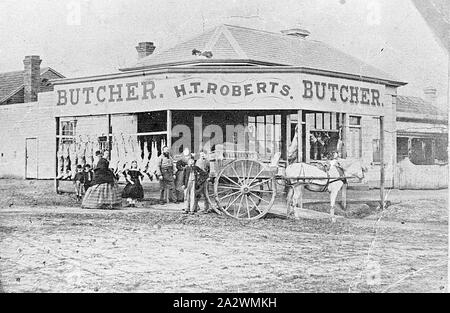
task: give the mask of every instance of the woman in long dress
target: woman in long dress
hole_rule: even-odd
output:
[[[141,200],[144,196],[143,188],[141,183],[144,176],[138,168],[137,161],[133,160],[131,164],[131,168],[126,170],[124,173],[127,183],[122,193],[122,198],[126,198],[128,202],[128,206],[132,207],[136,207],[136,200]]]
[[[96,154],[97,162],[94,169],[94,173],[92,182],[83,199],[82,204],[82,208],[93,209],[116,209],[122,207],[122,202],[115,177],[109,168],[109,163],[106,159],[102,158],[101,152],[97,151]]]

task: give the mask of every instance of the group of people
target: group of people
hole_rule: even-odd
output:
[[[96,151],[95,160],[92,167],[88,164],[82,166],[78,164],[74,180],[77,201],[82,201],[81,207],[93,209],[113,209],[122,207],[122,199],[127,199],[128,207],[136,207],[136,202],[144,198],[142,183],[144,175],[138,167],[138,161],[132,161],[129,168],[122,172],[127,183],[120,194],[118,186],[119,174],[109,167],[109,151]],[[189,213],[194,214],[199,211],[199,201],[204,198],[204,213],[210,212],[209,203],[207,196],[207,181],[209,176],[210,166],[204,151],[200,151],[197,162],[187,148],[180,159],[175,163],[167,147],[163,147],[163,151],[158,161],[157,174],[160,184],[160,203],[164,204],[168,202],[183,203],[183,213]]]
[[[92,170],[89,164],[85,164],[84,168],[80,165],[77,166],[77,172],[75,175],[74,181],[77,199],[82,200],[81,204],[82,208],[97,209],[111,209],[120,208],[122,205],[122,199],[119,192],[117,183],[118,177],[109,167],[108,154],[100,151],[96,151]]]
[[[157,175],[160,181],[160,203],[163,204],[170,202],[176,203],[183,202],[183,213],[188,214],[194,214],[200,210],[199,206],[199,202],[203,197],[204,201],[204,208],[203,212],[207,213],[210,212],[209,203],[207,196],[207,181],[209,177],[210,165],[208,160],[204,151],[199,151],[199,158],[196,162],[193,156],[186,147],[180,159],[175,163],[169,152],[168,148],[164,146],[163,151],[158,162],[158,169]]]

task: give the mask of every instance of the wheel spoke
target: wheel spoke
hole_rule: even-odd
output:
[[[251,196],[248,196],[250,200],[253,204],[255,209],[259,211],[259,213],[262,213],[260,209],[259,209],[257,205],[254,201]]]
[[[259,172],[252,180],[249,184],[250,186],[257,178],[264,170],[264,168],[262,168]]]
[[[235,190],[237,189],[241,189],[239,188],[234,186],[226,185],[222,185],[218,186],[218,188],[231,189]]]
[[[264,180],[258,183],[253,185],[249,185],[249,188],[252,189],[255,187],[262,185],[267,182],[271,181],[272,179],[270,178],[265,180]]]
[[[241,186],[237,183],[224,174],[222,174],[222,176],[234,184],[240,188]]]
[[[245,196],[242,196],[239,204],[238,210],[235,215],[236,219],[239,215],[239,214],[242,204],[244,197]]]
[[[246,181],[251,179],[250,178],[250,177],[253,165],[253,163],[255,162],[251,161],[250,169],[248,173],[248,178],[247,176]]]
[[[243,183],[245,184],[247,180],[246,178],[247,174],[247,169],[246,160],[244,160],[242,161],[243,177]]]
[[[253,190],[253,192],[260,193],[273,193],[273,191],[271,190]]]
[[[248,195],[247,194],[245,195],[247,208],[248,218],[251,218],[249,206],[248,201]]]
[[[225,191],[221,191],[217,192],[217,195],[225,193],[229,193],[232,191],[228,190],[223,190]],[[212,194],[214,194],[213,192]]]
[[[232,193],[231,193],[219,199],[221,201],[225,199],[238,193],[240,193],[240,190],[237,191]]]
[[[234,164],[237,164],[235,163],[231,165],[231,167],[234,173],[238,179],[240,184],[242,185],[243,183],[241,180],[239,175],[234,167]]]
[[[238,196],[230,203],[229,202],[228,206],[223,210],[228,211],[228,208],[236,202],[239,198],[243,196],[242,194]]]
[[[252,192],[250,192],[251,194],[262,201],[263,201],[267,203],[271,203],[270,202],[260,197]]]

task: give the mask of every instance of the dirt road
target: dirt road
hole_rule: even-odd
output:
[[[432,199],[429,192],[424,199],[402,200],[382,212],[360,219],[342,219],[335,224],[322,220],[306,219],[297,221],[277,218],[269,218],[252,222],[242,222],[210,214],[187,216],[163,207],[146,204],[142,207],[114,211],[80,210],[72,195],[53,195],[51,182],[0,180],[0,290],[7,292],[349,292],[443,292],[447,290],[448,240],[447,191],[436,191]]]

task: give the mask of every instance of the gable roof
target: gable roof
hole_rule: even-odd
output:
[[[244,63],[248,65],[279,66],[291,66],[360,76],[395,82],[403,84],[390,75],[360,60],[322,42],[306,39],[302,39],[292,36],[237,26],[227,25],[221,25],[168,49],[160,51],[143,58],[131,67],[120,69],[124,71],[163,66],[176,66],[202,64],[239,63]],[[192,55],[192,49],[212,52],[213,57],[209,59]]]
[[[21,90],[24,86],[23,76],[24,72],[23,70],[19,71],[15,71],[0,73],[0,103],[7,101],[11,97]],[[45,67],[40,69],[40,74],[42,75],[49,71],[62,78],[64,78],[64,76],[49,67]]]
[[[397,96],[397,103],[396,107],[397,117],[404,118],[421,119],[425,119],[440,120],[447,121],[448,117],[447,113],[441,110],[430,103],[419,97],[405,96]]]

